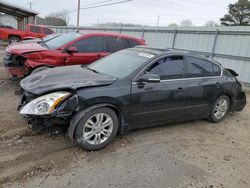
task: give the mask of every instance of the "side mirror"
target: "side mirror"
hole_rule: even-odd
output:
[[[68,53],[77,53],[77,48],[73,46],[72,46],[70,47],[66,50]]]
[[[140,82],[155,83],[159,83],[160,81],[160,76],[157,74],[144,74],[144,75],[136,81]]]

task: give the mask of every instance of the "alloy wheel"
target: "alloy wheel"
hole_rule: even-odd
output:
[[[83,127],[83,140],[88,143],[92,145],[97,145],[101,144],[107,140],[110,136],[112,134],[113,128],[113,121],[110,115],[109,115],[105,113],[97,113],[89,118],[86,122]]]
[[[223,118],[226,114],[228,109],[228,101],[225,99],[220,99],[217,103],[215,107],[214,113],[215,117],[219,120]]]

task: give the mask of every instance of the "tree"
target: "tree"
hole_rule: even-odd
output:
[[[228,14],[224,15],[224,17],[220,19],[221,23],[221,25],[228,26],[246,26],[250,25],[250,1],[248,0],[237,0],[239,1],[234,4],[230,4],[228,7],[228,11],[229,10]]]
[[[209,28],[214,27],[219,27],[219,24],[212,20],[208,21],[207,21],[204,26],[207,27],[211,27]]]
[[[49,18],[57,18],[63,20],[66,24],[67,25],[68,25],[70,18],[67,13],[69,12],[65,9],[63,9],[60,11],[54,12],[45,17],[46,19],[46,17]]]
[[[62,19],[61,18],[49,17],[42,18],[37,16],[37,21],[36,21],[38,25],[46,25],[61,26],[67,26],[66,22]]]
[[[170,27],[174,28],[179,27],[178,24],[174,23],[171,23],[167,26]]]
[[[188,19],[186,20],[181,21],[180,26],[183,27],[189,27],[193,26],[193,24],[191,20]]]

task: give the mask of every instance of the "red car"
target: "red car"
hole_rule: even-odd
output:
[[[54,31],[46,27],[42,26],[37,26],[29,24],[28,24],[25,31],[21,30],[16,30],[18,29],[3,27],[5,28],[0,28],[0,40],[9,41],[10,44],[18,42],[21,40],[29,38],[41,38],[47,35],[53,34],[54,32]]]
[[[27,43],[11,45],[6,49],[6,54],[4,58],[4,64],[9,73],[14,77],[24,77],[28,75],[34,71],[36,72],[44,69],[59,66],[63,66],[81,64],[89,64],[101,58],[119,50],[133,47],[137,45],[145,45],[144,39],[140,39],[129,36],[119,34],[97,33],[82,34],[78,32],[73,32],[62,35],[56,38],[44,43]]]

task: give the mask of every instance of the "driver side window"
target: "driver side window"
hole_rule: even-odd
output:
[[[166,57],[159,60],[150,67],[146,72],[148,73],[155,74],[159,74],[161,80],[178,79],[180,79],[184,77],[185,69],[183,56],[173,56],[169,57]]]
[[[103,52],[104,41],[103,37],[93,37],[89,38],[83,39],[75,43],[73,46],[77,48],[77,52],[80,53],[94,53]]]

